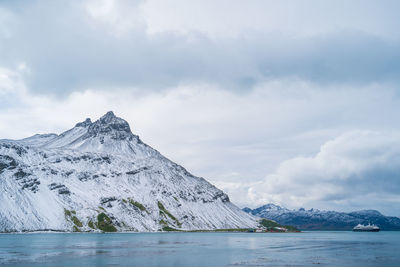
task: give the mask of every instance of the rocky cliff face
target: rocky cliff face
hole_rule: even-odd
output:
[[[350,230],[359,223],[363,224],[367,224],[369,223],[378,225],[383,230],[400,230],[400,219],[396,217],[385,216],[375,210],[366,210],[351,212],[350,213],[331,211],[323,211],[316,209],[311,209],[307,210],[303,208],[296,210],[292,210],[272,204],[268,204],[255,209],[243,208],[244,211],[255,216],[270,219],[284,225],[292,225],[300,229],[307,230]]]
[[[115,116],[111,111],[95,122],[88,119],[78,124],[73,128],[59,135],[55,134],[37,135],[21,140],[0,140],[0,232],[21,231],[55,230],[66,231],[150,231],[178,229],[192,230],[197,229],[236,228],[253,227],[257,224],[254,217],[245,213],[230,202],[228,196],[202,178],[194,176],[182,167],[167,159],[157,151],[142,142],[139,137],[131,132],[129,125],[126,121]]]

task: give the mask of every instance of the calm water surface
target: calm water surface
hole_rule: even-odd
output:
[[[127,233],[105,234],[64,234],[60,233],[8,234],[0,234],[0,265],[19,266],[148,266],[309,266],[316,265],[339,266],[400,266],[400,232],[359,233],[349,232],[327,232],[318,231],[298,233]]]

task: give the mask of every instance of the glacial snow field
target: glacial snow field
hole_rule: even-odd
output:
[[[159,152],[142,142],[137,135],[132,134],[128,122],[115,116],[112,112],[108,113],[95,122],[88,119],[78,124],[73,128],[59,135],[53,134],[36,135],[22,140],[0,140],[0,232],[40,231],[45,230],[70,231],[143,231],[212,229],[257,227],[256,218],[244,212],[231,203],[227,195],[204,179],[192,175],[182,167],[162,156]]]

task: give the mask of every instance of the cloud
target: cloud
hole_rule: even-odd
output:
[[[82,91],[89,87],[106,90],[113,88],[140,88],[144,92],[158,91],[178,86],[183,83],[209,83],[238,92],[246,92],[263,83],[272,80],[294,78],[325,84],[365,84],[381,82],[397,83],[400,76],[400,40],[377,34],[375,30],[371,30],[367,27],[326,27],[313,34],[292,34],[284,26],[280,32],[262,27],[262,22],[249,29],[235,28],[235,34],[215,39],[207,30],[197,31],[189,26],[185,31],[169,31],[169,27],[148,33],[154,17],[160,10],[150,2],[138,1],[109,1],[80,3],[45,1],[39,1],[34,3],[29,2],[16,4],[2,3],[3,9],[8,15],[0,29],[8,29],[1,37],[0,52],[1,56],[0,65],[11,69],[23,62],[31,71],[24,76],[28,89],[35,93],[50,94],[64,97],[73,91]],[[278,10],[285,10],[285,6],[268,3]],[[236,2],[231,8],[239,12],[241,6]],[[207,23],[205,19],[198,18],[199,25]],[[203,9],[207,10],[212,6],[201,4]],[[251,15],[257,9],[246,10]],[[180,3],[178,7],[183,8],[186,4]],[[223,13],[220,6],[217,14]],[[159,16],[167,24],[165,17]]]
[[[357,208],[375,208],[387,213],[393,213],[400,214],[398,205],[400,190],[400,133],[393,132],[353,131],[341,135],[329,141],[322,145],[319,152],[314,156],[306,157],[302,156],[293,158],[282,162],[274,173],[267,176],[263,182],[249,188],[249,193],[253,194],[253,199],[260,203],[276,202],[299,208],[303,206],[344,210],[351,210]]]
[[[342,176],[351,180],[360,179],[355,175],[370,165],[374,167],[377,160],[369,155],[375,147],[383,149],[385,144],[390,145],[396,139],[386,134],[378,135],[373,132],[397,132],[400,126],[396,117],[400,112],[399,98],[395,88],[379,85],[364,87],[338,86],[322,88],[317,84],[299,80],[278,80],[262,84],[245,94],[239,94],[214,85],[184,84],[161,91],[144,94],[134,88],[127,90],[100,91],[89,88],[80,92],[75,92],[62,99],[41,95],[36,95],[27,90],[20,73],[26,70],[11,70],[3,68],[0,77],[4,77],[1,88],[0,138],[22,138],[38,133],[54,132],[61,133],[88,117],[96,119],[110,109],[129,122],[134,133],[139,134],[143,141],[154,147],[169,158],[184,166],[195,175],[203,176],[227,192],[235,204],[253,206],[271,201],[291,206],[306,205],[319,208],[341,203],[350,208],[366,208],[375,203],[360,201],[366,193],[383,195],[382,191],[397,187],[382,187],[379,192],[371,181],[362,183],[361,193],[352,195],[345,191]],[[355,134],[336,139],[344,133],[357,131],[361,136],[358,143],[351,141]],[[384,167],[392,177],[395,173],[385,166],[374,170],[382,175]],[[382,158],[384,162],[392,162],[391,154]],[[273,172],[280,165],[279,169],[264,182],[265,175]],[[386,197],[397,198],[389,190]],[[372,147],[363,144],[375,144],[374,140],[382,140]],[[18,103],[18,105],[6,105],[5,98],[10,103]],[[368,175],[372,176],[374,172],[369,170]],[[390,181],[398,184],[395,179]],[[329,140],[335,140],[324,145]]]
[[[395,0],[384,0],[379,2],[372,0],[355,0],[350,2],[345,0],[328,0],[322,2],[318,0],[304,0],[300,1],[284,0],[277,1],[271,0],[256,0],[244,2],[240,0],[221,0],[217,1],[207,0],[194,0],[189,2],[182,0],[148,0],[143,4],[142,9],[146,18],[147,32],[156,33],[168,31],[181,33],[200,32],[206,34],[214,39],[218,39],[226,37],[234,37],[250,31],[283,32],[287,34],[296,36],[315,35],[338,29],[353,29],[357,31],[365,32],[384,37],[397,38],[399,31],[397,24],[397,10],[400,6],[399,2]]]

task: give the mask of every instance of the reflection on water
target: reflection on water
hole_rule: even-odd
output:
[[[0,265],[21,266],[170,266],[309,266],[313,264],[335,266],[400,266],[400,232],[359,233],[349,232],[306,232],[302,233],[170,233],[139,233],[93,234],[38,233],[32,234],[0,234]]]

